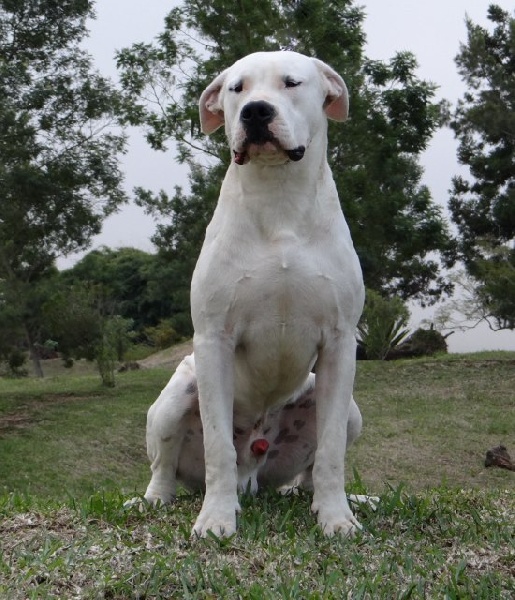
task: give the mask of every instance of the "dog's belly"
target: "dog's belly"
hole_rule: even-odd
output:
[[[263,412],[273,405],[287,400],[303,384],[316,360],[318,346],[313,335],[309,335],[305,329],[290,331],[287,323],[278,327],[265,326],[257,333],[252,327],[248,335],[244,335],[235,352],[235,401],[236,405],[252,408],[252,412],[257,414]]]

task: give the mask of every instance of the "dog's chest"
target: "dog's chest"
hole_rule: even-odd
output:
[[[321,325],[320,319],[330,318],[337,308],[338,300],[334,291],[338,288],[338,275],[329,258],[318,254],[316,248],[300,244],[294,237],[285,236],[253,250],[245,261],[245,265],[235,280],[231,296],[231,312],[228,316],[242,332],[247,328],[276,329],[276,335],[284,337],[299,327],[305,327],[308,323]]]
[[[339,222],[319,229],[315,222],[308,230],[297,228],[276,229],[274,235],[258,235],[250,228],[234,227],[212,228],[207,237],[192,281],[192,313],[196,336],[220,334],[230,340],[235,349],[235,399],[240,403],[256,405],[262,410],[291,394],[306,378],[324,341],[336,331],[354,328],[358,317],[357,304],[360,285],[359,263],[351,244]]]

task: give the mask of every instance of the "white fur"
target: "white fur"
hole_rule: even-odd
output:
[[[236,530],[238,472],[236,465],[237,452],[233,443],[233,413],[250,422],[271,408],[286,403],[304,383],[316,362],[316,416],[317,446],[313,470],[313,509],[325,534],[351,534],[359,525],[350,509],[344,490],[344,460],[355,367],[355,329],[363,307],[364,293],[361,272],[327,161],[327,117],[344,121],[348,109],[347,92],[342,79],[325,63],[291,52],[257,53],[242,59],[216,78],[201,96],[200,111],[204,132],[210,133],[224,123],[231,152],[242,161],[231,163],[221,188],[220,197],[192,279],[191,301],[194,330],[194,350],[205,449],[206,495],[192,532],[204,537],[209,530],[219,536],[231,536]],[[265,143],[246,143],[246,132],[240,116],[242,108],[250,102],[264,101],[273,107],[276,115],[268,127],[274,141]],[[153,488],[166,497],[174,492],[169,483],[156,480]],[[287,151],[304,146],[304,158],[293,163]],[[159,461],[178,461],[174,445],[168,453],[159,452]],[[181,412],[180,400],[173,410]],[[287,81],[301,84],[287,87]]]

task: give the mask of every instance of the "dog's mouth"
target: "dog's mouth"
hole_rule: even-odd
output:
[[[241,150],[233,150],[233,156],[234,162],[238,165],[243,165],[250,161],[253,156],[272,156],[277,154],[277,151],[286,156],[291,162],[299,162],[304,156],[306,148],[302,145],[292,149],[285,149],[274,139],[259,144],[250,143],[247,139],[244,143]]]

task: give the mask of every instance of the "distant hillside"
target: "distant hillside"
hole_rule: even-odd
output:
[[[187,341],[155,353],[144,359],[137,361],[143,368],[153,368],[157,367],[168,368],[172,371],[174,371],[183,358],[193,352],[193,344],[191,339]]]

